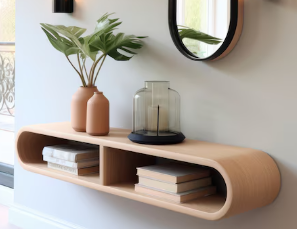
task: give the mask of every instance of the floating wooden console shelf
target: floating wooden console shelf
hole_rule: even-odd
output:
[[[182,144],[162,146],[140,145],[130,142],[127,137],[130,130],[112,129],[109,136],[99,137],[90,136],[85,133],[77,133],[70,127],[70,123],[51,123],[24,127],[19,131],[16,144],[19,162],[24,169],[36,173],[62,180],[93,189],[109,193],[193,216],[209,220],[217,220],[270,204],[277,197],[280,187],[280,174],[277,166],[271,157],[267,154],[258,150],[191,140],[185,140]],[[166,158],[211,167],[218,175],[218,179],[226,185],[226,192],[198,199],[185,203],[179,204],[134,192],[134,185],[137,181],[136,167],[153,164],[156,158]],[[44,146],[62,143],[70,140],[100,145],[100,175],[76,176],[46,168],[47,164],[42,159],[42,150]]]

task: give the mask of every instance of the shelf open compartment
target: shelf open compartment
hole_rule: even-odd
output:
[[[212,168],[203,166],[205,168],[210,170],[212,181],[212,185],[217,186],[217,193],[206,197],[199,198],[183,203],[178,203],[160,198],[143,194],[135,191],[135,184],[138,184],[137,168],[143,166],[168,163],[177,163],[182,161],[178,161],[165,158],[147,155],[108,147],[104,147],[101,151],[104,159],[102,168],[105,168],[101,172],[104,185],[109,186],[109,188],[119,190],[123,192],[152,200],[160,201],[166,203],[179,207],[191,209],[197,211],[212,213],[219,211],[225,204],[227,192],[225,181],[219,172]],[[184,163],[193,166],[202,167],[201,165],[195,165],[191,163]]]
[[[127,137],[131,131],[120,129],[111,129],[110,135],[99,137],[90,136],[85,133],[77,133],[71,127],[69,122],[36,125],[25,127],[20,130],[16,141],[18,159],[22,167],[29,171],[73,183],[79,185],[160,207],[185,214],[209,220],[218,220],[270,204],[278,195],[280,188],[280,175],[277,165],[269,155],[259,150],[192,140],[187,139],[181,144],[164,146],[142,145],[132,143]],[[217,194],[197,199],[184,203],[176,203],[135,192],[134,185],[138,182],[136,172],[137,167],[155,164],[159,162],[160,158],[209,167],[212,171],[214,184],[218,189]],[[66,143],[70,140],[92,144],[100,146],[100,175],[76,176],[46,168],[46,162],[43,162],[41,153],[44,146]]]
[[[21,162],[27,166],[31,167],[31,168],[40,171],[37,173],[40,173],[56,178],[69,181],[73,181],[73,183],[80,182],[90,182],[96,184],[101,184],[99,173],[91,174],[90,175],[78,176],[61,171],[55,170],[47,167],[47,162],[43,160],[42,150],[46,146],[50,146],[63,144],[67,144],[71,142],[71,139],[58,138],[56,137],[29,132],[23,132],[19,139],[17,146],[18,151]],[[100,156],[99,149],[98,145],[98,157]]]

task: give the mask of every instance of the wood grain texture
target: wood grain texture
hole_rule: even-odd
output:
[[[155,157],[143,154],[136,153],[108,147],[103,147],[103,149],[101,152],[103,164],[103,170],[101,176],[103,185],[109,185],[126,182],[131,181],[134,183],[137,183],[137,172],[136,168],[138,167],[155,164]]]
[[[224,218],[267,205],[277,197],[280,187],[280,174],[276,164],[269,155],[259,150],[191,140],[185,140],[182,144],[162,146],[141,145],[131,142],[126,138],[131,131],[120,129],[111,129],[110,135],[99,137],[90,136],[85,133],[77,133],[70,127],[70,123],[51,123],[24,127],[19,131],[16,144],[19,161],[23,168],[30,171],[109,193],[175,211],[209,220],[216,220]],[[137,166],[143,163],[153,163],[147,155],[171,159],[208,166],[217,170],[224,178],[227,188],[226,201],[223,196],[217,195],[181,204],[173,203],[156,198],[143,195],[134,191],[134,183],[130,181]],[[67,139],[99,145],[101,150],[100,155],[100,177],[89,176],[79,177],[48,169],[42,160],[41,153],[43,146],[65,142]]]

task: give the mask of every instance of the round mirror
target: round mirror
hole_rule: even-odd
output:
[[[171,35],[175,44],[180,51],[187,57],[194,60],[213,60],[221,58],[228,54],[233,49],[239,38],[242,30],[243,18],[243,0],[169,0],[169,24]]]

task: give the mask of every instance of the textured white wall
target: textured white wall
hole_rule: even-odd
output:
[[[71,96],[79,86],[79,78],[67,63],[62,54],[58,53],[51,47],[39,26],[40,22],[84,26],[92,29],[96,19],[106,12],[113,12],[124,21],[121,31],[149,36],[141,53],[129,62],[118,62],[108,59],[99,77],[99,89],[103,91],[111,103],[111,126],[131,128],[132,96],[136,90],[142,87],[144,80],[170,80],[172,88],[180,92],[182,100],[181,119],[182,130],[188,138],[197,139],[261,149],[270,154],[277,162],[282,174],[282,190],[276,201],[269,206],[218,222],[209,222],[133,201],[88,189],[25,171],[16,163],[15,199],[16,203],[89,228],[135,228],[150,229],[155,228],[166,229],[190,228],[217,229],[261,229],[296,228],[297,220],[296,214],[297,138],[297,79],[296,48],[297,34],[295,22],[297,21],[297,4],[290,0],[246,0],[244,29],[240,42],[232,53],[221,61],[210,63],[201,63],[188,60],[178,52],[170,38],[167,23],[167,0],[76,0],[77,5],[74,15],[60,14],[52,14],[51,0],[17,0],[16,63],[17,80],[16,85],[17,129],[29,124],[69,120]]]

